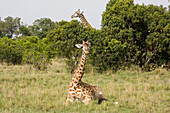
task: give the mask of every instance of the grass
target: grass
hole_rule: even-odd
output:
[[[36,112],[34,113],[54,112],[58,113],[65,112],[63,113],[76,112],[88,112],[99,113],[104,112],[111,113],[115,112],[136,113],[144,113],[148,112],[153,113],[168,113],[170,110],[170,72],[166,70],[162,69],[158,69],[154,71],[150,72],[143,72],[134,70],[132,71],[127,70],[123,71],[119,71],[113,74],[108,72],[104,74],[100,74],[92,72],[85,74],[83,78],[83,81],[88,83],[100,86],[103,90],[108,98],[112,102],[104,102],[100,105],[97,104],[97,101],[93,100],[90,104],[86,106],[82,103],[78,102],[73,103],[68,106],[65,105],[66,98],[68,93],[69,83],[71,81],[72,75],[67,72],[65,64],[60,60],[54,60],[53,65],[49,66],[47,70],[43,71],[37,71],[27,65],[21,66],[12,66],[0,65],[0,112],[7,113],[11,112],[18,113],[25,112],[29,113]],[[115,104],[116,101],[119,104]]]

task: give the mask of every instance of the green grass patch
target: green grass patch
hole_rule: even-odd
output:
[[[32,66],[10,66],[0,65],[0,112],[11,112],[18,113],[25,112],[29,113],[36,112],[58,112],[56,113],[65,112],[96,112],[94,113],[106,112],[110,113],[117,112],[148,112],[165,113],[170,111],[169,100],[170,102],[170,72],[163,69],[158,69],[154,71],[150,72],[146,72],[130,71],[129,70],[123,71],[119,71],[113,74],[112,73],[106,74],[91,73],[85,74],[82,80],[86,82],[91,84],[100,86],[106,94],[107,98],[111,100],[110,102],[104,102],[100,105],[97,104],[97,101],[94,100],[87,106],[80,102],[74,102],[68,106],[65,105],[66,98],[68,93],[69,84],[71,80],[72,76],[66,69],[66,65],[62,62],[59,62],[54,60],[53,65],[49,66],[47,70],[43,71],[37,71],[30,67]],[[116,101],[119,104],[115,104]]]

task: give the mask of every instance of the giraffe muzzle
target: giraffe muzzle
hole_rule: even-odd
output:
[[[87,54],[90,52],[86,51],[84,52]]]

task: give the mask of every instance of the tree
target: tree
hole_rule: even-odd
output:
[[[119,64],[121,65],[119,66],[129,66],[132,64],[138,65],[141,67],[148,65],[146,64],[154,63],[157,65],[167,64],[168,60],[169,59],[162,56],[168,56],[168,52],[169,44],[168,34],[163,31],[167,28],[170,18],[170,12],[165,9],[166,8],[151,5],[147,6],[143,5],[134,5],[133,0],[128,0],[124,1],[120,0],[110,0],[110,1],[107,5],[106,10],[103,14],[102,17],[102,28],[105,32],[107,37],[108,37],[106,41],[108,44],[116,41],[120,41],[123,48],[119,52],[118,51],[120,59],[116,62],[123,62]],[[109,53],[114,54],[113,50]],[[118,59],[112,59],[116,61]]]
[[[32,35],[37,36],[41,39],[47,37],[45,36],[49,33],[55,28],[56,24],[52,21],[50,20],[52,19],[46,18],[40,18],[42,19],[38,19],[34,21],[32,26],[30,26],[31,31]]]
[[[168,64],[169,60],[170,62],[170,56],[169,58],[170,53],[167,51],[170,51],[170,45],[169,47],[170,39],[167,37],[169,37],[170,31],[167,30],[170,29],[169,25],[170,21],[170,12],[165,10],[167,9],[166,8],[150,5],[149,5],[147,10],[149,13],[147,17],[148,21],[148,32],[149,32],[147,37],[146,38],[146,45],[147,49],[146,54],[146,59],[145,66],[149,64],[150,63],[156,63],[159,67],[159,65]]]
[[[18,34],[22,36],[22,37],[25,36],[31,36],[31,31],[27,25],[21,25],[19,28]]]
[[[10,37],[8,38],[12,38],[16,35],[18,35],[16,33],[19,29],[20,25],[20,21],[21,19],[17,17],[15,18],[13,18],[9,16],[3,20],[6,20],[4,21],[5,22],[1,21],[1,33],[5,36]]]
[[[114,67],[114,69],[118,69],[122,66],[129,66],[130,63],[132,63],[132,59],[134,59],[136,52],[138,48],[135,46],[136,40],[135,42],[134,34],[135,30],[132,28],[133,22],[132,24],[133,19],[132,18],[134,15],[133,11],[134,7],[133,0],[128,0],[124,1],[120,0],[112,0],[107,4],[106,11],[103,13],[102,18],[102,28],[104,31],[106,36],[105,41],[104,40],[108,53],[107,51],[107,56],[110,60],[107,62],[111,62],[109,67]]]
[[[3,37],[2,28],[3,21],[2,23],[1,18],[0,16],[0,18],[0,37]]]
[[[57,57],[67,58],[66,59],[66,61],[71,72],[75,69],[76,63],[77,65],[78,59],[77,59],[79,55],[80,54],[81,54],[79,49],[76,49],[75,44],[82,43],[83,38],[85,38],[85,36],[82,36],[83,32],[83,25],[79,22],[74,20],[70,22],[63,21],[59,22],[57,27],[50,33],[47,36],[48,41],[49,39],[49,45],[51,49]]]

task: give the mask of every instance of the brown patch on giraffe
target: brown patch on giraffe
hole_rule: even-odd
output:
[[[81,72],[80,72],[81,75],[85,73]]]
[[[74,81],[75,84],[79,83],[77,82],[79,81]]]
[[[81,99],[83,96],[83,94],[81,94]]]
[[[83,95],[82,100],[85,100],[86,96],[84,96]]]
[[[81,67],[80,69],[81,73],[83,70]]]
[[[81,65],[82,68],[84,68],[84,65]]]
[[[76,95],[79,99],[80,97],[80,93]]]
[[[73,86],[73,83],[71,81],[70,88],[74,87]]]
[[[69,89],[70,92],[75,91],[73,89]]]
[[[83,59],[82,61],[83,65],[85,62]]]
[[[77,84],[78,82],[78,80],[76,78],[76,77],[72,79],[73,83]]]
[[[72,95],[75,95],[75,93],[72,93]]]
[[[79,76],[77,76],[74,78],[78,81],[79,80]]]
[[[81,90],[76,90],[76,92],[81,92]]]
[[[84,92],[85,90],[83,87],[82,91]]]

